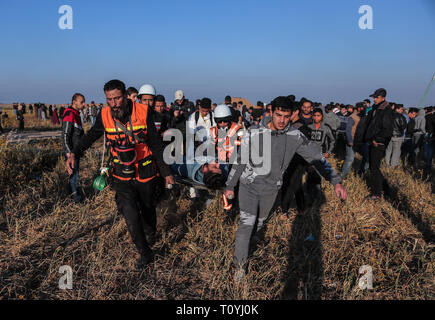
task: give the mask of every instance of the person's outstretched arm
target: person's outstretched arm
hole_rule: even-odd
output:
[[[81,138],[78,144],[74,148],[70,154],[69,152],[68,158],[66,162],[66,167],[67,171],[70,175],[73,173],[74,163],[75,157],[81,157],[86,150],[97,140],[103,135],[105,130],[102,120],[101,111],[98,116],[95,124],[88,133]]]
[[[332,167],[314,144],[309,141],[302,133],[299,133],[297,139],[299,144],[296,150],[296,153],[306,160],[309,164],[313,165],[322,176],[329,182],[334,185],[336,194],[340,199],[345,200],[347,197],[347,193],[342,184],[342,179]]]
[[[101,112],[98,115],[95,123],[88,133],[83,136],[77,146],[75,146],[72,153],[74,153],[76,157],[77,156],[82,156],[85,151],[92,146],[92,144],[102,136],[105,132],[104,126],[103,124]]]

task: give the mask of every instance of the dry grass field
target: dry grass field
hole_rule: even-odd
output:
[[[246,280],[240,285],[234,284],[232,260],[238,219],[232,222],[227,220],[218,196],[210,207],[204,208],[181,195],[177,199],[177,213],[162,209],[158,214],[158,240],[154,247],[157,259],[143,272],[135,271],[135,263],[138,257],[122,217],[117,215],[113,192],[109,187],[97,194],[92,191],[92,181],[98,171],[101,152],[101,141],[85,155],[81,165],[81,183],[87,195],[85,202],[77,206],[68,196],[64,161],[61,156],[62,146],[60,140],[47,140],[9,146],[3,139],[0,144],[0,299],[245,299],[327,299],[365,300],[380,299],[435,299],[435,236],[435,201],[430,182],[423,182],[418,173],[410,173],[401,169],[382,169],[392,186],[391,195],[378,203],[364,202],[364,198],[369,192],[364,179],[352,175],[344,182],[350,197],[344,204],[336,198],[332,186],[323,181],[323,190],[326,201],[300,214],[290,211],[287,215],[275,211],[268,223],[264,238],[254,250]],[[373,290],[361,290],[358,285],[360,266],[371,265],[373,272]],[[67,264],[73,268],[73,290],[60,290],[58,286],[60,277],[59,268]]]
[[[48,120],[41,120],[36,118],[35,113],[31,114],[27,111],[24,117],[25,127],[25,131],[48,131],[60,129],[62,127],[59,125],[54,125],[51,121],[47,114]],[[8,117],[6,118],[2,118],[2,125],[3,129],[7,132],[18,128],[18,123],[12,109],[12,105],[0,105],[0,108],[2,108],[3,114],[7,113]]]

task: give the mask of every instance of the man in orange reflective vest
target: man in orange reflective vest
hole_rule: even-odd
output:
[[[233,159],[231,157],[233,154],[237,147],[241,145],[241,138],[243,134],[242,128],[236,123],[232,121],[232,114],[230,108],[226,105],[220,105],[215,108],[214,113],[214,118],[217,124],[216,126],[211,128],[210,131],[211,141],[216,147],[217,156],[220,162],[227,163],[231,164]]]
[[[113,187],[116,192],[115,198],[119,212],[124,216],[131,237],[141,256],[138,262],[137,268],[142,268],[152,261],[153,253],[150,247],[154,241],[156,226],[156,213],[154,201],[155,185],[155,178],[158,173],[165,178],[166,185],[175,184],[170,169],[163,160],[163,146],[160,137],[156,131],[151,111],[147,105],[136,103],[128,99],[125,84],[118,80],[110,80],[104,87],[108,107],[102,109],[98,115],[94,126],[80,141],[68,158],[66,165],[68,172],[72,171],[74,164],[74,158],[81,155],[98,139],[105,134],[110,145],[111,157],[111,173],[114,179]]]
[[[236,123],[232,121],[232,113],[230,109],[227,105],[218,105],[214,111],[214,118],[217,124],[216,126],[211,128],[210,131],[211,142],[215,145],[217,156],[220,163],[226,163],[230,165],[236,161],[237,153],[237,149],[241,144],[241,138],[243,134],[242,128]],[[231,219],[233,218],[231,211],[233,207],[232,203],[232,199],[229,199],[223,194],[223,203],[224,209]]]

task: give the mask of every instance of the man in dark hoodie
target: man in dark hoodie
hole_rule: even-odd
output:
[[[235,250],[234,259],[236,264],[235,281],[240,283],[244,278],[247,269],[249,247],[251,235],[257,221],[257,232],[262,228],[271,211],[278,193],[283,183],[283,175],[293,157],[297,153],[318,170],[321,175],[335,185],[335,191],[338,197],[344,200],[347,196],[340,177],[328,163],[317,146],[312,143],[300,131],[290,127],[292,101],[285,97],[278,97],[272,103],[272,119],[264,118],[258,126],[250,127],[244,135],[242,140],[241,155],[241,161],[233,165],[227,181],[227,188],[225,195],[229,198],[234,198],[234,189],[240,179],[239,194],[240,220],[235,242]],[[254,157],[263,154],[262,164],[258,164]]]
[[[409,108],[407,112],[407,115],[409,120],[406,127],[405,133],[405,137],[402,149],[403,149],[402,156],[403,162],[408,161],[410,165],[414,165],[415,163],[415,154],[413,142],[413,136],[416,131],[415,126],[415,119],[418,114],[419,110],[416,108]]]
[[[386,100],[387,91],[382,88],[375,91],[375,93],[369,96],[374,98],[374,104],[372,110],[368,113],[367,117],[365,135],[364,134],[365,141],[369,143],[371,183],[370,181],[371,194],[365,200],[373,200],[377,201],[381,199],[383,191],[383,186],[385,182],[385,179],[380,169],[382,159],[385,155],[385,152],[393,134],[393,112],[389,104]]]

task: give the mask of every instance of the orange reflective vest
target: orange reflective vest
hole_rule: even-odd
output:
[[[219,161],[229,162],[231,156],[235,149],[235,146],[241,146],[241,136],[239,135],[235,137],[238,133],[241,128],[237,123],[232,122],[231,126],[227,133],[225,137],[219,137],[218,134],[219,131],[217,126],[211,128],[210,131],[212,142],[216,145],[218,156]]]
[[[103,124],[105,129],[106,136],[111,146],[111,151],[113,162],[111,168],[112,176],[120,180],[125,181],[136,180],[144,183],[149,181],[155,177],[157,172],[151,151],[146,142],[147,138],[147,118],[148,106],[137,103],[133,103],[132,112],[129,122],[125,125],[112,118],[110,107],[103,108],[101,112]],[[115,146],[120,142],[126,141],[125,138],[132,144],[134,138],[134,149],[136,153],[136,158],[129,168],[134,169],[134,173],[126,174],[124,165],[120,162]]]

